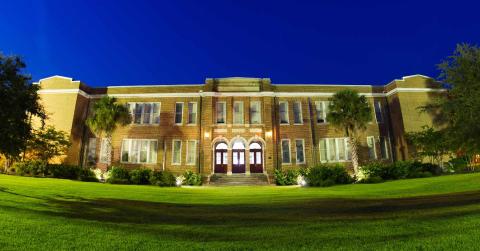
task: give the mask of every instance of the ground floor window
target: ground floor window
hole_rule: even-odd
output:
[[[290,153],[290,140],[288,139],[282,139],[281,141],[282,159],[282,163],[283,163],[287,164],[291,162]]]
[[[375,137],[373,136],[368,136],[367,139],[367,144],[369,156],[369,158],[373,160],[373,159],[377,159],[376,147],[375,142]]]
[[[187,143],[187,148],[186,153],[187,151],[186,158],[186,163],[187,165],[191,165],[195,164],[196,160],[197,145],[197,141],[195,140],[188,140]]]
[[[173,140],[172,143],[172,164],[176,165],[180,165],[181,163],[181,157],[182,141],[180,140]]]
[[[109,156],[111,152],[111,146],[107,138],[102,138],[101,142],[101,146],[99,160],[100,163],[107,163],[108,165],[108,160],[110,156]]]
[[[351,154],[348,141],[348,138],[324,138],[320,140],[319,144],[320,158],[321,162],[338,162],[347,161],[351,159]]]
[[[384,137],[380,136],[379,138],[381,154],[382,159],[388,159],[390,158],[389,149],[389,142],[390,142],[388,137]]]
[[[121,158],[121,162],[126,163],[149,163],[153,164],[157,162],[157,140],[151,139],[125,139],[122,141]]]
[[[296,158],[296,162],[297,164],[301,164],[305,163],[304,145],[304,140],[302,139],[297,139],[295,140]]]
[[[94,138],[89,138],[88,146],[87,159],[87,163],[91,165],[96,163],[96,140],[98,139]]]

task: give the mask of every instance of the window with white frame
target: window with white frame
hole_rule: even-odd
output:
[[[303,124],[302,109],[302,105],[300,101],[297,101],[293,103],[294,122],[294,124]]]
[[[290,148],[290,140],[288,139],[282,139],[281,141],[282,159],[282,163],[287,164],[291,163]]]
[[[348,161],[351,159],[351,155],[349,147],[348,138],[321,138],[319,144],[320,158],[321,162],[339,162]]]
[[[216,123],[219,124],[225,124],[226,122],[226,102],[217,102],[216,105]]]
[[[132,119],[132,123],[135,124],[159,124],[160,120],[160,107],[161,103],[157,102],[151,103],[141,102],[143,103],[133,102],[131,102],[127,103],[127,109],[128,109]]]
[[[196,124],[197,118],[197,102],[189,102],[188,105],[188,119],[187,123],[190,124]]]
[[[260,124],[261,122],[261,105],[260,101],[251,101],[250,104],[250,123],[253,124]]]
[[[382,159],[389,159],[389,138],[387,137],[380,136],[379,139],[381,154]]]
[[[279,102],[279,108],[280,124],[289,124],[288,107],[288,102],[286,101],[283,101]]]
[[[297,139],[295,140],[296,158],[296,162],[297,164],[301,164],[305,163],[305,158],[304,139]]]
[[[233,123],[236,124],[243,124],[244,122],[244,105],[242,101],[234,101],[233,110],[234,110],[233,117]]]
[[[176,165],[180,165],[181,163],[181,159],[182,141],[180,140],[173,140],[172,143],[172,164]]]
[[[121,162],[124,163],[135,163],[133,164],[142,163],[153,164],[157,163],[157,149],[158,141],[154,139],[123,139],[122,143],[121,152]]]
[[[383,123],[383,116],[382,105],[381,101],[377,101],[379,100],[375,101],[374,100],[374,105],[375,115],[377,123]]]
[[[91,164],[95,164],[96,162],[96,143],[97,139],[95,138],[89,138],[88,145],[87,159],[87,163]]]
[[[376,148],[375,141],[375,137],[373,136],[368,136],[367,139],[367,144],[369,156],[370,159],[377,159]]]
[[[197,142],[196,140],[189,140],[187,141],[186,158],[186,164],[189,165],[194,165],[196,162]]]
[[[175,105],[175,124],[182,124],[183,118],[183,102],[177,102]]]
[[[317,123],[319,124],[328,122],[327,121],[326,119],[328,112],[329,101],[315,101],[315,107]]]
[[[107,138],[102,138],[101,142],[101,146],[99,160],[100,163],[108,163],[108,161],[110,157],[111,149],[111,145],[108,140]]]

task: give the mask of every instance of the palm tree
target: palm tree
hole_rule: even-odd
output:
[[[116,99],[112,97],[105,96],[93,104],[93,112],[91,116],[86,120],[86,125],[96,134],[100,137],[105,134],[107,141],[106,152],[107,150],[107,164],[110,165],[112,158],[112,135],[118,125],[125,126],[131,122],[131,117],[127,108],[127,107],[116,103]]]
[[[357,91],[347,89],[347,90],[338,91],[330,100],[329,111],[327,117],[327,121],[336,127],[344,130],[349,140],[349,144],[351,147],[352,161],[355,177],[358,173],[358,148],[356,139],[359,132],[365,130],[368,122],[372,121],[372,110],[365,96],[363,95],[359,95]]]

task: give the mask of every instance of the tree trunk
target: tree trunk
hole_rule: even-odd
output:
[[[354,137],[353,136],[349,136],[349,143],[351,148],[352,162],[353,167],[354,171],[354,175],[357,176],[358,174],[359,169],[358,162],[358,150],[357,143]]]

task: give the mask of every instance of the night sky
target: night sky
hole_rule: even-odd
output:
[[[439,1],[383,1],[378,3],[362,1],[230,1],[223,0],[173,1],[66,1],[2,1],[0,5],[0,51],[7,55],[16,54],[21,55],[27,63],[27,70],[35,81],[53,75],[68,76],[93,86],[180,83],[203,83],[206,77],[270,77],[273,83],[384,84],[406,75],[419,74],[437,77],[439,73],[435,66],[453,52],[457,43],[480,44],[480,20],[479,3],[458,1],[443,2]]]

